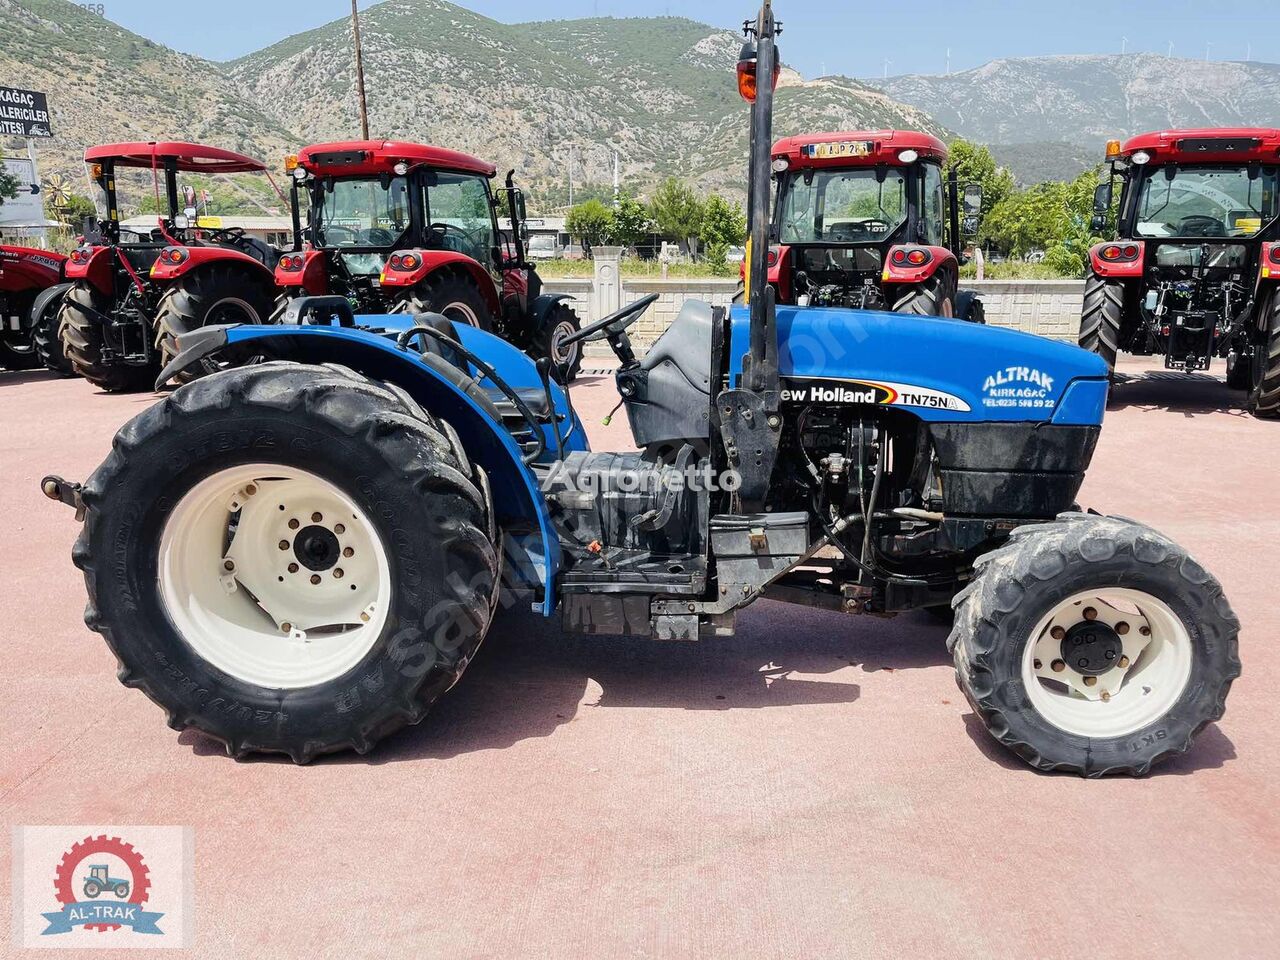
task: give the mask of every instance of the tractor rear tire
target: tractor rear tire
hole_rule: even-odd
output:
[[[529,353],[536,358],[546,356],[552,358],[554,375],[560,383],[567,385],[572,383],[580,373],[583,361],[583,345],[581,341],[564,348],[559,345],[559,340],[580,330],[580,321],[575,311],[564,303],[558,303],[540,331],[536,334]]]
[[[893,306],[893,312],[923,316],[950,318],[956,316],[954,294],[946,283],[944,274],[937,274],[919,283],[907,286]]]
[[[406,393],[338,366],[272,362],[217,373],[184,386],[134,419],[117,434],[111,454],[84,486],[85,524],[72,555],[88,586],[87,624],[102,635],[120,662],[119,679],[163,707],[174,730],[193,728],[221,742],[233,758],[260,752],[284,753],[298,764],[338,750],[368,751],[380,739],[423,718],[430,706],[456,682],[482,643],[497,604],[500,540],[485,474],[471,463],[454,430],[418,406]],[[283,610],[300,626],[275,621]]]
[[[262,324],[269,323],[272,315],[272,302],[269,290],[262,281],[246,274],[245,268],[223,263],[216,263],[211,266],[193,271],[173,282],[161,297],[157,310],[155,344],[163,366],[178,355],[178,337],[208,325],[237,323]],[[218,361],[210,359],[176,377],[181,384],[222,368]]]
[[[23,371],[40,367],[40,361],[35,349],[30,327],[31,305],[25,293],[17,296],[11,294],[0,318],[0,347],[0,368],[12,371]],[[18,316],[20,330],[9,330],[10,313]],[[0,297],[0,305],[4,305],[4,299]]]
[[[1280,419],[1280,293],[1273,293],[1266,302],[1264,322],[1266,332],[1264,340],[1255,346],[1251,366],[1251,390],[1248,403],[1249,410],[1257,417],[1264,419]]]
[[[394,308],[394,312],[414,315],[424,313],[441,313],[455,323],[470,325],[486,331],[494,330],[495,320],[481,291],[473,279],[461,273],[447,270],[430,275],[416,285]]]
[[[1106,280],[1091,272],[1086,281],[1078,340],[1079,346],[1102,357],[1107,364],[1109,371],[1114,372],[1121,335],[1124,297],[1124,286],[1120,283]]]
[[[985,308],[983,302],[976,292],[971,290],[961,290],[957,293],[955,305],[955,316],[960,320],[980,325],[986,325]]]
[[[153,363],[142,366],[119,364],[105,365],[102,359],[103,335],[98,323],[76,308],[76,304],[83,304],[100,313],[109,314],[111,310],[110,299],[89,283],[77,282],[67,291],[58,313],[58,334],[66,357],[75,373],[106,392],[128,392],[144,390],[152,387],[159,372],[158,364]]]
[[[1145,775],[1152,765],[1186,751],[1197,732],[1223,715],[1228,690],[1240,673],[1237,620],[1217,581],[1174,543],[1148,527],[1120,518],[1064,513],[1054,522],[1017,528],[1003,547],[978,559],[973,580],[957,596],[955,626],[949,638],[958,684],[992,737],[1034,767],[1096,777],[1112,774]]]
[[[58,332],[59,312],[66,293],[72,285],[63,283],[48,288],[40,293],[33,303],[31,311],[32,335],[37,355],[46,368],[64,377],[74,376],[74,370],[66,356]]]

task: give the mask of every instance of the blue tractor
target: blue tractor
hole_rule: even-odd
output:
[[[521,599],[571,632],[688,641],[731,637],[737,612],[762,598],[879,617],[925,607],[955,615],[949,641],[959,685],[991,735],[1033,766],[1088,775],[1144,773],[1220,716],[1238,667],[1237,622],[1216,580],[1169,539],[1137,521],[1082,511],[1074,502],[1099,434],[1108,388],[1107,364],[1084,350],[1017,332],[886,312],[776,306],[767,280],[769,159],[777,26],[767,1],[748,31],[739,84],[753,104],[748,305],[727,311],[691,301],[641,360],[626,332],[655,297],[647,297],[581,330],[574,339],[605,339],[619,358],[616,380],[636,449],[593,453],[566,388],[501,338],[437,315],[356,317],[341,298],[302,301],[299,325],[212,327],[184,336],[164,379],[213,358],[267,357],[185,385],[121,429],[109,457],[83,486],[46,477],[45,493],[79,507],[85,523],[73,555],[89,587],[88,621],[120,658],[120,679],[160,704],[174,729],[192,727],[222,741],[231,756],[280,751],[301,764],[329,751],[368,751],[385,735],[422,719],[474,658],[502,600]]]

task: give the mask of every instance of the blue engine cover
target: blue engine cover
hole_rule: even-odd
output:
[[[927,422],[966,422],[1051,423],[1086,426],[1102,424],[1109,383],[1108,370],[1102,358],[1075,346],[1016,331],[951,320],[872,311],[781,306],[777,308],[780,373],[783,379],[784,400],[830,403],[874,403],[905,409]],[[731,310],[731,374],[737,383],[749,344],[749,312],[744,306]]]

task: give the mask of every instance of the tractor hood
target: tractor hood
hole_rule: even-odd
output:
[[[1110,381],[1104,360],[1075,346],[1025,333],[953,320],[873,311],[780,306],[776,309],[782,401],[837,405],[873,403],[903,409],[928,422],[998,422],[1097,425],[1102,421]],[[749,313],[738,306],[731,311],[731,376],[736,386],[749,345]]]

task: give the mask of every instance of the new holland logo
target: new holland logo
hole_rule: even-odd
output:
[[[966,412],[971,409],[965,401],[949,393],[913,385],[887,382],[850,380],[846,381],[820,380],[807,381],[798,378],[790,380],[781,392],[783,402],[834,405],[886,405],[904,407],[918,407]]]

